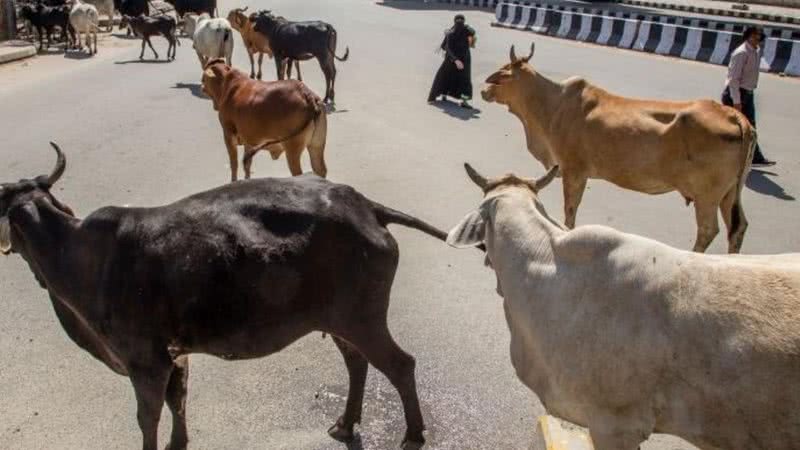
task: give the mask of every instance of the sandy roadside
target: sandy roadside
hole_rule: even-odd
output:
[[[85,70],[102,63],[107,64],[111,61],[116,60],[128,49],[140,47],[141,40],[137,38],[127,38],[115,29],[113,33],[98,33],[98,54],[90,57],[86,51],[70,51],[65,54],[63,44],[52,46],[49,51],[41,52],[35,57],[6,64],[0,66],[0,95],[7,94],[23,88],[74,72]]]

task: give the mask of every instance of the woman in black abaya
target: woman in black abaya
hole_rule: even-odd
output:
[[[470,47],[474,47],[475,39],[475,31],[465,23],[465,17],[460,14],[455,16],[453,27],[448,30],[440,47],[445,53],[445,58],[436,75],[427,102],[434,102],[439,95],[444,101],[447,96],[462,100],[462,107],[471,108],[468,102],[472,98],[471,65]]]

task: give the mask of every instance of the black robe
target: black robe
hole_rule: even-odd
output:
[[[433,101],[439,96],[444,95],[465,100],[471,99],[473,92],[471,77],[471,59],[469,38],[475,36],[475,31],[467,25],[456,25],[447,32],[441,47],[445,54],[445,58],[436,75],[427,101]],[[459,59],[464,65],[463,70],[459,70],[454,63]]]

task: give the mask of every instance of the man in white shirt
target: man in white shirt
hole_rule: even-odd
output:
[[[754,100],[754,91],[757,87],[759,75],[759,68],[761,57],[760,46],[764,36],[761,30],[756,27],[748,27],[743,34],[744,42],[732,52],[726,83],[726,87],[722,95],[722,103],[735,108],[743,113],[754,127],[756,126],[756,116]],[[754,153],[752,166],[768,166],[775,165],[774,161],[767,160],[761,151],[760,146],[757,145]]]

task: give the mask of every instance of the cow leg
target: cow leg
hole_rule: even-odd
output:
[[[251,79],[255,79],[255,75],[254,58],[253,53],[249,47],[246,48],[247,51],[251,67],[251,71],[250,76]]]
[[[97,33],[95,30],[93,33],[94,52],[94,54],[97,54]]]
[[[237,181],[238,164],[237,155],[237,140],[235,136],[231,136],[225,135],[225,144],[228,152],[231,174],[231,181],[233,182]]]
[[[286,157],[289,169],[292,176],[297,176],[302,174],[301,157],[302,151],[302,147],[296,146],[290,146],[288,142],[286,145]]]
[[[284,78],[283,61],[283,57],[276,54],[275,56],[274,54],[276,65],[277,75],[277,79],[279,80],[283,80]]]
[[[322,102],[327,103],[330,99],[332,102],[331,93],[331,81],[332,73],[331,68],[333,65],[330,59],[332,58],[328,58],[324,59],[319,59],[320,67],[324,75],[326,84],[325,97]]]
[[[717,208],[718,204],[704,200],[695,199],[695,208],[697,227],[697,236],[693,251],[703,253],[707,248],[719,232],[717,213]]]
[[[154,53],[155,59],[159,59],[159,57],[152,44],[150,40],[150,39],[149,35],[146,39],[148,46],[152,49],[150,50]]]
[[[575,225],[577,210],[581,202],[585,189],[587,181],[586,177],[572,177],[564,175],[563,180],[564,207],[565,213],[565,224],[567,228],[572,229],[576,226]]]
[[[297,73],[297,78],[299,81],[303,81],[303,80],[300,68],[300,62],[299,60],[295,60],[295,66]]]
[[[729,253],[739,253],[748,224],[741,203],[740,193],[738,189],[738,184],[728,191],[720,204],[720,210],[725,224],[728,231],[728,241],[729,245],[728,250]]]
[[[245,146],[243,160],[243,164],[245,175],[245,179],[250,179],[251,173],[252,160],[255,155],[259,150],[256,148],[246,145]]]
[[[185,450],[188,443],[188,437],[186,421],[186,403],[189,365],[188,356],[182,356],[175,360],[173,369],[167,386],[166,395],[166,401],[172,415],[172,429],[170,443],[165,450]]]
[[[333,335],[334,342],[342,354],[348,371],[349,379],[349,389],[346,406],[344,413],[328,431],[329,435],[337,440],[347,442],[351,441],[354,437],[354,425],[361,422],[361,416],[362,412],[365,383],[368,369],[368,362],[355,348],[345,341]]]
[[[407,428],[403,443],[403,449],[418,449],[426,442],[423,435],[424,424],[417,394],[415,376],[415,359],[399,347],[391,336],[384,319],[382,325],[375,325],[369,330],[365,330],[364,334],[358,333],[356,339],[350,340],[372,365],[384,374],[398,391],[403,405]]]
[[[171,366],[159,366],[150,368],[139,368],[130,371],[130,376],[135,392],[137,403],[137,418],[143,437],[143,450],[157,450],[157,430],[161,412],[165,399],[167,387],[172,370]]]
[[[259,53],[258,62],[258,68],[257,79],[260,80],[262,79],[262,65],[264,53]]]
[[[329,96],[331,105],[335,105],[335,80],[337,73],[336,67],[333,59],[331,59],[330,64],[330,79],[329,88],[330,92]]]
[[[145,50],[146,43],[146,39],[144,37],[142,40],[140,56],[139,57],[140,60],[143,60],[143,57]]]

